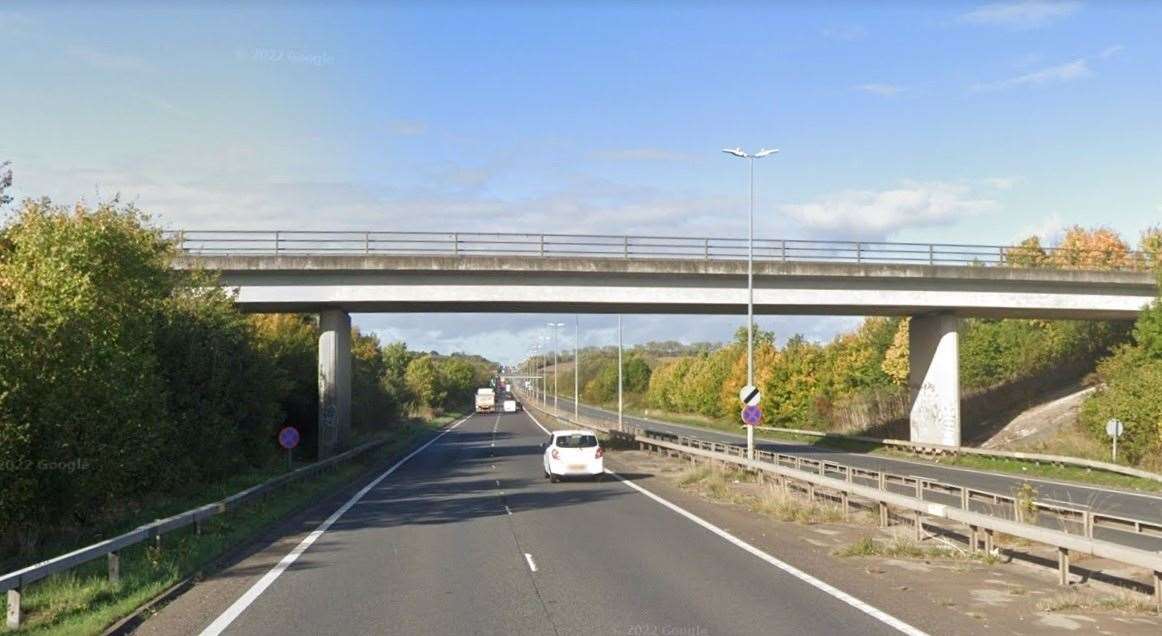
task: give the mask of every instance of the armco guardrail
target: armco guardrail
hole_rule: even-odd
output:
[[[1058,548],[1060,583],[1068,583],[1070,552],[1096,556],[1151,570],[1153,574],[1155,599],[1162,608],[1162,553],[1093,537],[1096,528],[1162,537],[1162,525],[1075,507],[971,488],[930,479],[860,468],[768,451],[756,451],[755,460],[747,459],[743,446],[636,428],[632,431],[636,442],[643,448],[652,448],[740,466],[752,471],[775,474],[781,480],[788,479],[807,484],[805,489],[811,498],[831,492],[847,514],[852,495],[868,501],[878,508],[881,525],[889,524],[889,507],[911,511],[918,535],[925,516],[960,522],[968,526],[969,549],[976,552],[983,537],[985,552],[992,552],[994,535],[998,532]],[[569,415],[554,415],[559,420],[603,430],[611,430],[606,423],[574,422]],[[1042,512],[1053,514],[1059,529],[1034,524]]]
[[[572,257],[719,260],[739,260],[748,257],[748,240],[741,238],[453,232],[333,231],[270,230],[257,231],[180,230],[165,233],[183,250],[193,255],[337,255],[342,254],[391,255]],[[1027,251],[1019,247],[991,245],[778,239],[755,239],[754,258],[759,261],[923,264],[928,265],[1019,266],[1029,260]],[[1075,249],[1044,248],[1043,256],[1064,263],[1087,263],[1087,254]],[[1149,260],[1145,255],[1135,252],[1127,254],[1116,267],[1105,266],[1101,269],[1149,270]],[[1105,264],[1108,258],[1098,260]]]
[[[755,429],[837,440],[851,440],[889,447],[905,449],[917,454],[944,455],[971,455],[1015,459],[1081,467],[1156,481],[1162,483],[1162,475],[1131,467],[1098,461],[1057,455],[1020,452],[1014,451],[1000,451],[975,448],[919,443],[903,440],[841,435],[825,432],[776,427],[760,427]]]
[[[24,587],[52,575],[104,557],[108,558],[108,576],[112,582],[120,578],[120,550],[151,540],[159,540],[163,534],[192,525],[200,532],[202,521],[238,508],[284,485],[321,472],[385,444],[389,440],[383,439],[366,443],[335,456],[294,470],[215,502],[143,525],[129,532],[45,561],[0,576],[0,591],[7,591],[7,624],[10,629],[19,628],[22,618],[21,604]]]

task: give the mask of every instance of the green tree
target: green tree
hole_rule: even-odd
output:
[[[410,392],[414,397],[417,406],[431,408],[438,408],[445,402],[446,394],[441,384],[439,368],[433,355],[424,355],[411,361],[408,365],[405,372],[405,381]]]

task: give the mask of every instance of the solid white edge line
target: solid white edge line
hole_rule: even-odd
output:
[[[551,434],[549,430],[539,422],[535,416],[530,412],[526,410],[525,412],[540,429],[546,434]]]
[[[472,417],[470,413],[387,469],[353,496],[306,537],[289,553],[207,627],[200,632],[200,636],[218,636],[235,620],[292,564],[344,514],[370,491],[405,463],[466,421]]]
[[[608,468],[606,472],[614,476],[624,484],[719,536],[719,537],[808,584],[890,626],[910,636],[927,636],[926,633],[866,603],[795,567],[776,558],[688,511],[642,487],[622,477]]]
[[[534,573],[538,571],[534,560],[530,553],[524,553],[524,556],[530,569]]]

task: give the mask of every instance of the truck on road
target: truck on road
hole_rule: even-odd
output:
[[[476,413],[490,413],[495,412],[496,404],[496,395],[494,389],[486,387],[477,389],[475,400],[475,409]]]

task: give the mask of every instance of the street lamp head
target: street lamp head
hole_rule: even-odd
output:
[[[764,148],[754,155],[755,158],[762,158],[779,152],[779,149],[766,149]]]
[[[750,156],[746,153],[739,147],[732,149],[726,148],[722,149],[722,152],[738,157],[743,158],[750,158]]]

